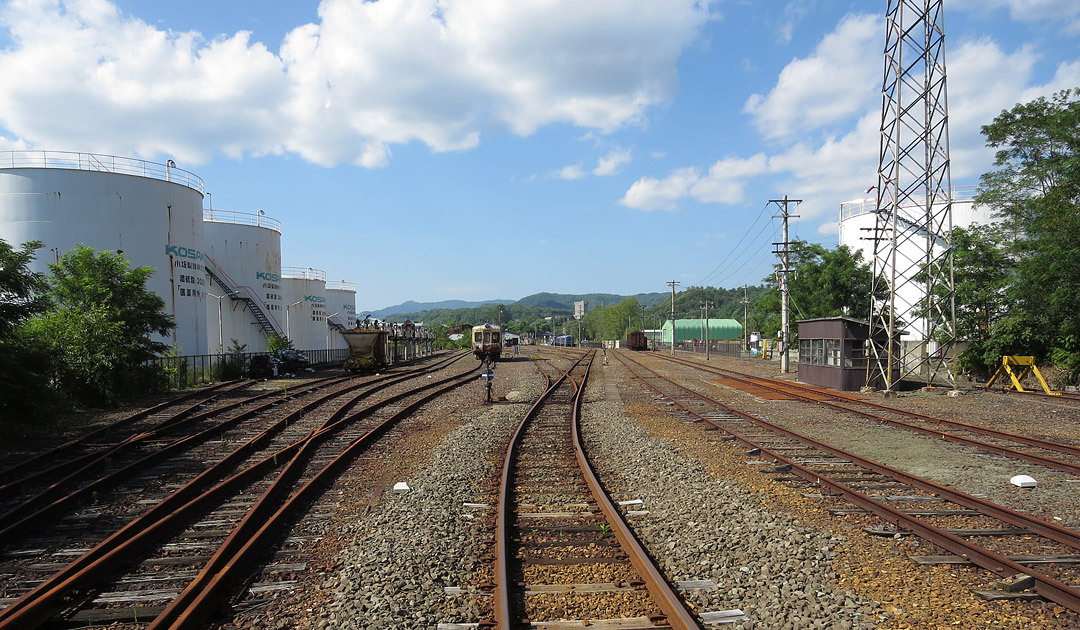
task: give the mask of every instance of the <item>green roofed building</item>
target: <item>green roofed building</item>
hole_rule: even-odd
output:
[[[709,318],[708,320],[698,319],[678,319],[674,321],[674,328],[671,320],[666,321],[663,325],[661,338],[663,343],[667,344],[671,343],[673,327],[676,343],[686,340],[702,340],[703,322],[708,322],[709,330],[708,339],[713,341],[720,340],[736,340],[742,337],[742,326],[737,320],[731,319]]]

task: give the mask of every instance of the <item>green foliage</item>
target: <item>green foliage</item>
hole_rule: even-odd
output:
[[[225,356],[219,367],[217,378],[221,380],[234,380],[242,378],[245,372],[246,362],[244,356],[248,344],[240,344],[237,339],[233,338]]]
[[[582,320],[584,335],[587,339],[604,340],[625,339],[628,331],[640,329],[641,310],[638,301],[631,297],[611,306],[603,306],[592,309],[585,314]]]
[[[272,332],[268,337],[267,342],[267,351],[273,353],[280,350],[293,348],[293,342],[287,337]]]
[[[51,386],[53,379],[53,360],[50,351],[25,331],[24,325],[29,318],[45,311],[49,306],[46,292],[48,288],[44,275],[30,271],[28,267],[42,243],[36,242],[25,243],[18,251],[0,238],[0,380],[4,385],[0,389],[0,419],[28,422],[36,416],[53,410],[60,405],[61,397]]]
[[[36,250],[41,248],[42,244],[36,241],[23,244],[19,251],[0,238],[0,338],[6,338],[12,334],[17,326],[31,316],[44,312],[49,306],[46,293],[48,287],[44,274],[31,272],[28,266],[35,257]]]
[[[987,369],[998,366],[1002,354],[1035,355],[1039,361],[1051,361],[1068,372],[1067,380],[1074,383],[1080,373],[1080,249],[1076,246],[1080,239],[1080,108],[1078,89],[1057,92],[1051,99],[1040,98],[1004,111],[982,130],[989,146],[997,148],[995,165],[1001,168],[982,177],[976,203],[991,207],[1003,222],[997,244],[1007,261],[1011,273],[1004,289],[1003,314],[997,322],[990,321],[990,332],[964,357],[970,365]]]
[[[864,319],[869,308],[872,274],[870,266],[862,261],[862,254],[843,245],[830,249],[798,239],[790,245],[789,261],[791,322],[793,336],[798,332],[794,323],[798,319],[847,315]],[[766,313],[760,330],[770,337],[781,328],[781,302],[776,275],[762,279],[769,290],[757,304],[758,309]],[[781,264],[774,267],[780,272]]]
[[[4,382],[0,390],[0,426],[9,427],[13,425],[23,428],[32,428],[43,418],[66,407],[66,401],[62,391],[62,383],[55,375],[55,361],[48,345],[40,342],[25,326],[17,329],[11,334],[0,340],[0,381]]]
[[[128,268],[130,264],[122,255],[108,251],[96,253],[90,248],[80,245],[63,256],[58,263],[49,265],[53,275],[48,280],[54,310],[27,321],[27,332],[50,352],[55,362],[56,386],[62,386],[73,402],[87,405],[116,404],[124,393],[142,391],[159,386],[161,382],[154,370],[140,365],[163,353],[169,346],[150,337],[154,334],[165,335],[176,326],[171,317],[164,312],[165,304],[161,298],[144,287],[153,270],[149,267]]]
[[[1002,339],[991,341],[991,331],[1009,314],[1007,289],[1015,279],[1016,264],[1006,251],[1004,236],[998,226],[976,226],[967,229],[957,228],[953,229],[954,275],[957,338],[971,342],[970,348],[958,358],[956,368],[960,371],[986,372],[991,367],[1000,364],[1000,354],[997,345]]]

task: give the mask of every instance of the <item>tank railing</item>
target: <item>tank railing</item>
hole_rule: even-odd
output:
[[[100,161],[96,155],[92,154],[87,154],[87,161],[89,164],[98,166],[98,168],[93,170],[109,171]]]
[[[357,284],[342,280],[340,281],[328,281],[326,284],[326,289],[328,290],[357,291]]]
[[[204,193],[204,182],[200,177],[188,171],[176,167],[171,160],[166,164],[133,158],[101,154],[59,151],[31,150],[0,151],[0,169],[29,168],[47,168],[104,172],[140,176],[184,185],[201,193]]]
[[[282,225],[279,220],[268,217],[263,214],[238,212],[203,208],[203,221],[209,222],[253,226],[267,228],[278,232],[282,232]]]
[[[877,211],[877,197],[872,197],[864,199],[841,203],[841,219]],[[951,200],[953,202],[965,202],[973,200],[978,188],[977,185],[953,186]],[[913,192],[908,198],[912,201],[901,203],[900,208],[922,207],[922,204],[914,200],[920,196],[925,197],[925,189],[920,189]]]
[[[297,267],[283,267],[281,273],[282,277],[287,277],[293,279],[300,279],[326,282],[326,272],[318,269]]]
[[[208,256],[204,254],[206,272],[225,290],[227,296],[234,300],[240,300],[246,303],[259,323],[264,333],[268,335],[273,334],[282,335],[282,328],[275,318],[267,311],[263,310],[261,300],[258,293],[250,286],[236,284],[227,273]],[[239,290],[246,291],[247,296],[240,295]]]

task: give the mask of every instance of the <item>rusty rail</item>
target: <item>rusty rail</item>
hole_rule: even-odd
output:
[[[740,434],[672,399],[673,403],[682,410],[728,433],[746,445],[760,449],[775,461],[790,467],[791,472],[809,482],[829,488],[849,502],[873,513],[900,528],[906,528],[927,540],[997,575],[1025,573],[1033,577],[1037,593],[1071,610],[1080,612],[1080,593],[1060,580],[1042,574],[936,527],[878,501],[846,485],[829,479],[821,474]],[[1001,506],[915,476],[831,446],[734,408],[664,377],[640,363],[617,354],[621,362],[634,363],[677,389],[703,400],[728,413],[857,464],[871,470],[944,497],[951,501],[1050,539],[1080,549],[1080,534],[1046,521],[1022,514]],[[641,382],[662,396],[669,395],[639,376]]]
[[[579,429],[580,414],[586,384],[595,352],[589,352],[577,358],[571,370],[588,357],[585,372],[580,383],[574,382],[568,370],[546,390],[525,415],[512,437],[503,465],[496,516],[495,622],[498,628],[509,630],[514,627],[510,598],[510,584],[508,538],[510,506],[511,478],[519,442],[525,428],[564,380],[569,379],[576,387],[571,404],[571,432],[578,464],[592,496],[598,505],[632,565],[642,578],[651,596],[667,617],[668,624],[675,630],[688,630],[701,628],[650,558],[602,487],[582,447]]]

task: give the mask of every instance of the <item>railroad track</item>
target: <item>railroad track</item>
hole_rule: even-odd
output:
[[[576,623],[623,628],[697,628],[701,627],[648,556],[601,487],[582,448],[578,430],[578,417],[594,352],[576,355],[572,368],[555,378],[546,372],[550,386],[526,414],[512,438],[504,460],[496,517],[494,589],[494,619],[480,624],[508,630],[531,622],[533,628],[549,628],[559,620],[578,619]]]
[[[301,516],[306,505],[365,448],[434,397],[473,380],[474,367],[432,381],[430,371],[468,355],[461,353],[427,369],[369,380],[355,393],[332,392],[284,414],[194,478],[176,488],[167,497],[151,499],[149,509],[88,549],[71,549],[69,538],[61,542],[76,559],[53,573],[0,611],[0,628],[34,628],[58,616],[86,623],[138,620],[155,628],[200,628],[259,571],[258,563],[272,565],[277,533]],[[58,556],[55,547],[45,558],[28,560],[8,569],[24,579]],[[287,563],[277,571],[296,572],[299,564]],[[370,396],[379,399],[360,408],[359,403]]]
[[[1080,404],[1080,393],[1072,392],[1054,392],[1050,394],[1043,392],[1026,390],[1021,392],[1011,389],[995,389],[988,390],[1000,394],[1032,399],[1051,404],[1058,404],[1063,403],[1069,407],[1074,407]]]
[[[866,419],[904,429],[975,450],[1039,465],[1054,470],[1080,476],[1080,445],[1019,434],[910,411],[872,402],[843,392],[746,374],[731,370],[663,356],[663,360],[717,375],[719,384],[751,391],[757,390],[777,394],[790,399],[823,406],[839,412],[855,415]]]
[[[740,411],[664,377],[624,352],[614,355],[653,396],[680,417],[721,430],[750,449],[745,454],[764,468],[771,462],[779,465],[768,471],[779,479],[810,483],[818,489],[817,498],[838,498],[856,506],[835,513],[872,513],[887,523],[889,528],[877,528],[877,532],[892,535],[917,534],[949,555],[926,556],[917,560],[928,563],[972,562],[1002,579],[1002,596],[1017,597],[1015,590],[1029,587],[1031,591],[1074,611],[1080,611],[1080,554],[1080,534],[1067,528],[1023,514],[850,453]]]

